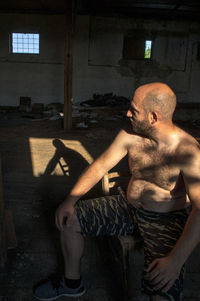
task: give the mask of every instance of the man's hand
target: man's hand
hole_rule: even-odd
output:
[[[69,203],[65,202],[63,202],[58,208],[56,211],[55,216],[55,221],[57,228],[61,231],[63,231],[65,226],[71,226],[69,225],[73,222],[74,210],[74,206]]]
[[[182,267],[169,256],[168,257],[164,257],[156,259],[150,264],[146,270],[149,274],[149,276],[148,280],[150,281],[153,286],[155,290],[160,290],[164,292],[166,292],[171,288],[175,281],[179,276],[181,268]]]

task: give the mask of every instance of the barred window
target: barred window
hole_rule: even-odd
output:
[[[16,53],[33,54],[39,54],[40,52],[39,45],[40,47],[40,35],[37,33],[12,33],[12,53]]]

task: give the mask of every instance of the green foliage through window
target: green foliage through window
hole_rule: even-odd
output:
[[[151,40],[146,40],[145,43],[145,51],[144,58],[146,59],[150,59],[151,57],[152,42]]]

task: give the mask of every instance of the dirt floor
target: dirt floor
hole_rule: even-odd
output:
[[[11,210],[13,216],[18,244],[17,249],[9,250],[6,266],[1,268],[0,281],[0,295],[5,296],[5,300],[14,301],[30,301],[35,300],[32,294],[32,288],[35,283],[55,273],[62,273],[63,265],[59,244],[59,234],[54,223],[54,213],[56,208],[66,195],[81,173],[110,143],[125,121],[121,119],[113,120],[100,120],[96,123],[90,124],[89,128],[74,128],[69,132],[64,132],[63,127],[63,120],[45,120],[37,118],[29,118],[18,112],[2,112],[0,116],[0,139],[3,179],[3,190],[5,207]],[[85,251],[82,262],[82,275],[88,292],[79,300],[90,301],[122,300],[121,269],[115,266],[105,240],[92,238],[86,240]],[[200,271],[199,248],[198,246],[187,263],[188,269],[183,300],[188,301],[200,300]],[[140,292],[140,276],[143,260],[142,255],[136,252],[131,258],[131,274],[134,282],[131,287],[132,295],[131,300],[146,300]],[[84,198],[102,196],[101,183],[98,183]],[[183,123],[181,126],[194,135],[200,137],[200,130]],[[124,159],[114,170],[121,170],[127,169],[127,163]],[[70,300],[70,298],[62,298],[59,300]]]

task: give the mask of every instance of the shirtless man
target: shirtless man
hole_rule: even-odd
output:
[[[183,287],[183,266],[189,256],[200,240],[200,150],[197,141],[191,136],[173,124],[172,118],[176,103],[176,96],[168,85],[161,83],[151,83],[141,86],[136,90],[130,107],[127,113],[131,123],[131,130],[121,130],[107,150],[85,171],[71,191],[69,195],[56,211],[56,223],[61,235],[61,242],[65,265],[65,276],[55,284],[49,281],[35,288],[35,296],[41,300],[52,300],[62,296],[81,296],[85,291],[81,281],[80,272],[80,261],[83,253],[84,243],[84,235],[131,235],[137,230],[143,238],[145,263],[142,282],[143,292],[149,296],[151,300],[159,301],[164,300],[181,300],[181,294]],[[85,194],[112,168],[127,154],[131,176],[127,192],[127,202],[120,197],[101,198],[94,200],[83,201],[79,199]]]

